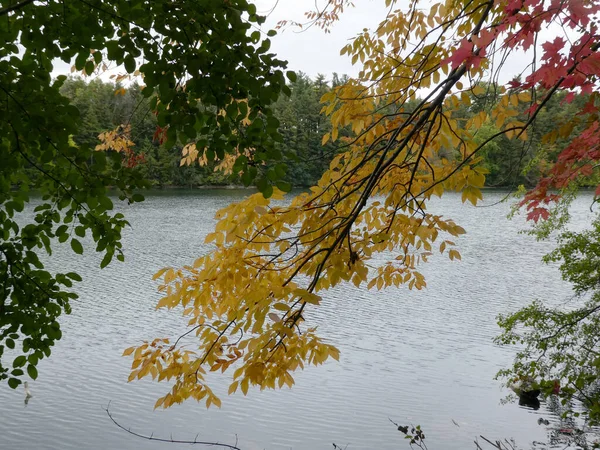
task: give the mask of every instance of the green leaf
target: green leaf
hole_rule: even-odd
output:
[[[76,239],[73,238],[70,244],[73,251],[77,254],[82,254],[83,252],[83,247],[81,243]]]
[[[269,198],[272,196],[273,192],[273,186],[270,184],[268,184],[262,191],[263,195],[265,198]]]
[[[95,67],[95,65],[93,61],[87,61],[85,64],[84,70],[86,75],[88,75],[88,76],[93,74]]]
[[[77,70],[83,70],[85,66],[89,53],[81,52],[83,53],[79,53],[75,60],[75,66]]]
[[[114,206],[112,201],[109,197],[105,196],[101,196],[98,200],[99,203],[105,211],[107,211],[112,210]]]
[[[114,253],[112,252],[107,252],[103,258],[100,265],[101,268],[104,268],[109,265],[112,260]]]
[[[27,361],[31,364],[36,366],[39,360],[39,356],[35,353],[32,353],[27,357]]]
[[[286,181],[280,180],[281,181],[277,181],[276,184],[277,188],[284,192],[290,192],[292,189],[292,185]]]
[[[82,281],[82,277],[78,274],[74,272],[69,272],[65,274],[65,275],[75,281],[81,282]]]
[[[126,70],[128,73],[132,73],[135,71],[136,67],[136,62],[134,57],[130,54],[125,57],[124,62],[124,66]]]
[[[8,383],[9,387],[13,389],[16,389],[21,383],[21,381],[15,378],[9,378]]]
[[[38,373],[37,368],[33,365],[29,364],[27,367],[27,372],[30,378],[34,380],[37,379],[38,375]]]
[[[287,78],[292,82],[296,82],[297,80],[297,76],[295,72],[291,71],[287,71],[286,74]]]
[[[27,360],[26,356],[24,355],[19,355],[13,362],[13,367],[15,368],[22,367],[26,364]]]

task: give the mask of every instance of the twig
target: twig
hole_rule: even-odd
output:
[[[13,5],[0,9],[0,16],[6,15],[7,14],[11,12],[22,8],[28,4],[33,3],[34,0],[22,0],[22,1]]]
[[[172,434],[170,439],[166,439],[154,437],[153,433],[149,436],[137,433],[128,428],[126,428],[118,422],[116,420],[111,413],[109,409],[110,407],[110,400],[106,408],[103,408],[106,412],[108,416],[111,420],[116,426],[130,434],[140,438],[152,441],[166,442],[170,443],[181,444],[196,444],[201,445],[221,447],[226,448],[232,450],[241,450],[237,445],[238,438],[236,434],[236,444],[232,445],[221,443],[216,442],[200,441],[197,440],[198,434],[193,441],[187,440],[181,440],[173,439]]]

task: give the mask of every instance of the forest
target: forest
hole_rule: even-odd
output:
[[[82,118],[81,132],[72,138],[79,145],[86,144],[93,148],[99,143],[98,135],[122,124],[130,124],[130,136],[135,145],[133,149],[137,155],[143,155],[139,169],[143,175],[155,188],[174,187],[190,188],[206,186],[242,185],[239,175],[215,170],[218,162],[210,164],[181,164],[183,145],[163,146],[157,134],[157,119],[147,99],[142,95],[140,86],[135,83],[125,88],[122,84],[95,79],[89,80],[79,77],[70,77],[63,85],[62,92],[80,111]],[[343,142],[321,145],[324,135],[332,130],[319,99],[326,93],[348,81],[348,77],[334,73],[329,80],[326,75],[319,75],[312,79],[301,71],[294,82],[290,83],[291,95],[282,95],[273,106],[274,112],[280,123],[279,131],[284,139],[278,144],[287,166],[286,181],[295,187],[313,186],[329,166],[330,161],[343,147]],[[565,145],[566,139],[558,139],[551,144],[542,141],[542,137],[553,130],[557,123],[562,123],[582,109],[587,100],[588,95],[578,94],[570,103],[564,102],[566,93],[557,93],[544,107],[525,141],[514,140],[502,135],[486,145],[480,155],[483,159],[483,166],[489,170],[486,179],[486,187],[516,188],[521,185],[531,187],[537,183],[542,172],[556,162],[556,156]],[[500,99],[499,86],[488,84],[483,95],[470,94],[472,102],[455,113],[456,118],[464,123],[478,113],[493,107]],[[481,143],[500,130],[491,120],[483,124],[476,135]],[[415,106],[419,103],[418,99],[412,101]],[[522,107],[522,117],[526,113]]]

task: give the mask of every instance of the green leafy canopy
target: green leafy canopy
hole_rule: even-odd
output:
[[[122,214],[113,214],[108,190],[114,188],[122,200],[139,201],[144,198],[132,192],[147,185],[138,169],[122,164],[122,156],[115,152],[94,152],[89,143],[75,145],[70,137],[78,134],[81,123],[80,111],[59,91],[66,77],[51,78],[55,62],[60,59],[89,74],[109,63],[122,65],[128,73],[141,73],[144,82],[143,95],[151,101],[161,127],[168,127],[167,146],[204,135],[212,152],[221,157],[226,153],[250,151],[254,160],[246,159],[237,169],[247,171],[249,160],[255,165],[264,160],[281,158],[274,144],[278,133],[276,127],[259,125],[273,123],[270,105],[286,87],[285,63],[269,53],[270,41],[250,29],[265,20],[256,14],[256,8],[244,0],[175,2],[164,0],[134,0],[62,2],[24,2],[0,2],[0,167],[0,378],[16,388],[24,375],[23,366],[31,379],[37,376],[36,366],[61,336],[58,320],[61,313],[70,311],[69,302],[78,296],[69,290],[81,278],[76,274],[51,274],[40,260],[40,252],[50,254],[53,242],[68,242],[76,255],[84,252],[84,243],[93,240],[96,251],[103,253],[102,267],[115,257],[122,260],[121,234],[127,223]],[[260,118],[253,132],[241,125],[246,116],[230,106],[244,99],[250,120]],[[19,219],[31,199],[31,192],[39,193],[34,219],[29,222]],[[265,190],[278,180],[268,180]]]
[[[600,356],[597,350],[600,331],[600,219],[596,219],[589,230],[578,232],[566,232],[561,235],[558,247],[543,259],[547,262],[560,262],[560,271],[564,280],[572,284],[577,297],[560,308],[550,308],[539,300],[512,314],[500,317],[499,323],[504,332],[496,341],[503,345],[521,345],[521,350],[517,353],[513,367],[498,373],[510,383],[525,379],[534,379],[545,393],[560,395],[563,405],[572,405],[571,400],[577,398],[585,405],[590,423],[600,424]],[[578,414],[568,407],[566,414]]]

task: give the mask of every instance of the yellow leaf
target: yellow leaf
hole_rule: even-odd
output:
[[[332,141],[336,141],[338,136],[338,130],[337,128],[333,128],[331,132],[331,139]]]
[[[233,378],[236,379],[243,374],[244,370],[244,367],[240,367],[234,371]]]
[[[248,378],[244,378],[241,383],[241,389],[244,395],[247,395],[249,386],[249,380]]]
[[[530,102],[531,100],[531,93],[529,92],[520,92],[518,95],[518,97],[519,101],[524,102]]]
[[[286,312],[290,310],[290,306],[288,304],[284,303],[277,303],[273,305],[273,308],[277,310]]]
[[[321,300],[321,297],[313,293],[307,291],[303,289],[297,289],[293,291],[294,295],[299,297],[305,302],[310,304],[319,305]]]
[[[330,346],[329,349],[329,356],[330,356],[337,361],[339,361],[340,354],[338,349],[334,347]]]
[[[156,402],[154,406],[154,409],[156,409],[160,407],[164,403],[165,399],[165,397],[160,397]]]
[[[230,395],[236,392],[238,387],[239,382],[238,381],[234,381],[230,386],[228,390],[228,394]]]
[[[153,275],[152,279],[155,280],[156,280],[162,276],[168,269],[169,268],[164,268],[162,269],[161,269]]]
[[[456,259],[461,260],[461,256],[459,252],[457,250],[451,249],[449,252],[449,259],[452,260]]]

